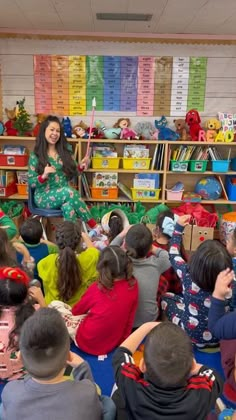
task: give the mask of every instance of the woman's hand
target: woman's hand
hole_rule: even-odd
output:
[[[42,175],[42,177],[44,180],[47,179],[50,173],[55,173],[56,171],[55,167],[54,166],[46,165],[44,169],[44,171]]]
[[[85,156],[81,161],[79,165],[79,169],[82,171],[88,168],[89,163],[90,159],[88,156]]]

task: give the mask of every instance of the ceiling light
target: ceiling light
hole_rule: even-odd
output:
[[[98,20],[103,20],[122,21],[150,21],[153,15],[149,14],[127,13],[97,13],[96,16]]]

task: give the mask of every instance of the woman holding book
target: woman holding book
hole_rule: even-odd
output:
[[[86,156],[78,166],[73,157],[70,146],[65,137],[59,119],[55,116],[50,115],[41,123],[33,154],[31,153],[29,161],[29,171],[28,178],[30,187],[35,189],[35,194],[34,196],[36,205],[41,208],[52,209],[61,209],[65,220],[75,221],[79,217],[92,228],[97,224],[91,216],[89,209],[81,199],[79,192],[69,186],[69,181],[82,172],[88,163],[88,159]]]

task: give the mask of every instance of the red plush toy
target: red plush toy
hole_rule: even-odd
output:
[[[189,133],[192,140],[193,141],[198,141],[198,139],[199,131],[203,129],[202,128],[200,125],[201,120],[199,114],[197,110],[192,109],[187,112],[185,120],[189,127]]]

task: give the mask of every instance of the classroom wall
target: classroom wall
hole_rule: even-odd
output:
[[[2,101],[2,115],[5,122],[6,118],[4,109],[14,107],[18,99],[26,98],[25,106],[30,113],[34,114],[35,110],[34,105],[34,91],[33,54],[88,55],[119,55],[130,56],[134,55],[139,56],[177,56],[192,57],[197,56],[208,57],[205,103],[205,110],[201,114],[203,121],[209,117],[216,116],[218,111],[236,113],[236,46],[218,45],[197,45],[141,43],[136,43],[93,41],[51,40],[7,39],[0,39],[0,57]],[[101,118],[108,126],[113,124],[119,116],[126,116],[130,118],[133,125],[140,120],[144,120],[153,122],[156,117],[147,117],[143,118],[132,113],[126,114],[119,112],[102,112],[96,112],[96,118]],[[89,114],[85,116],[71,117],[72,124],[79,122],[82,118],[85,122],[89,122],[90,117]],[[171,127],[173,125],[174,116],[168,118]]]

